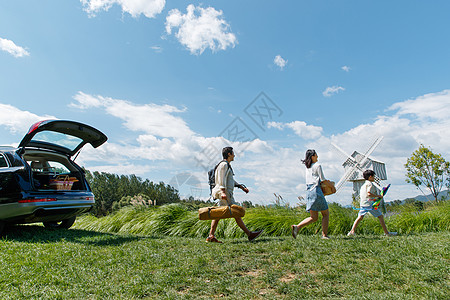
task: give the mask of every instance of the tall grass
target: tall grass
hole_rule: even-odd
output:
[[[104,232],[129,234],[163,236],[204,237],[208,234],[211,221],[202,221],[198,219],[197,211],[193,211],[180,204],[169,204],[157,208],[153,207],[143,208],[126,207],[111,215],[99,218],[88,215],[80,217],[75,224],[75,228]],[[439,204],[430,206],[425,210],[419,211],[413,206],[404,206],[401,211],[385,217],[389,231],[396,231],[403,234],[427,232],[450,231],[450,200]],[[247,209],[244,221],[250,230],[263,229],[266,236],[283,236],[290,235],[291,231],[290,225],[298,223],[309,215],[303,209],[297,208],[273,207],[260,207]],[[344,234],[349,231],[353,222],[357,215],[357,211],[332,203],[329,207],[330,213],[329,234],[334,235]],[[231,238],[242,237],[244,234],[233,219],[220,220],[216,233],[220,237]],[[370,215],[365,218],[357,229],[357,233],[368,234],[382,234],[382,229],[377,218]],[[299,233],[310,235],[321,231],[321,216],[316,223],[303,228]]]

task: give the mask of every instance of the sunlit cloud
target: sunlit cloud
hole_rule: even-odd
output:
[[[420,143],[431,147],[449,160],[450,154],[450,141],[447,137],[447,133],[450,129],[450,120],[444,118],[450,108],[450,90],[429,94],[393,104],[388,110],[391,115],[380,115],[375,117],[374,121],[359,125],[344,132],[328,136],[322,127],[299,120],[287,123],[275,122],[268,123],[269,128],[277,129],[290,135],[287,129],[292,130],[299,139],[293,140],[292,145],[282,147],[276,143],[257,139],[244,145],[227,141],[220,137],[204,137],[192,131],[182,119],[172,114],[180,114],[184,110],[173,107],[164,112],[180,119],[168,124],[180,124],[185,135],[189,137],[185,139],[173,133],[160,138],[149,126],[144,132],[136,134],[137,145],[122,145],[110,142],[104,149],[99,158],[93,153],[86,159],[100,159],[107,156],[113,161],[125,164],[131,160],[138,159],[166,162],[198,171],[200,167],[192,158],[192,154],[201,154],[213,144],[217,151],[215,157],[220,157],[220,149],[228,144],[238,149],[246,149],[238,152],[235,164],[241,180],[250,183],[255,192],[245,197],[255,203],[274,201],[271,196],[275,191],[291,203],[298,203],[297,196],[304,196],[305,184],[304,166],[300,163],[306,149],[312,148],[317,150],[327,178],[337,182],[344,173],[342,164],[347,158],[331,146],[332,141],[350,155],[353,151],[365,152],[377,137],[384,136],[383,140],[371,155],[372,158],[385,163],[388,175],[387,183],[393,184],[387,201],[406,198],[421,193],[405,181],[404,163]],[[106,106],[117,106],[122,113],[113,113],[119,118],[127,120],[122,114],[132,114],[138,110],[147,109],[145,106],[120,102],[107,102],[101,106],[107,113]],[[347,204],[351,203],[352,184],[347,183],[339,194],[329,197],[329,201]],[[98,102],[85,95],[80,102],[82,107],[90,106],[95,110],[103,98],[94,95]],[[123,105],[128,105],[135,108],[122,111]],[[135,131],[138,127],[126,125],[131,130]],[[269,165],[271,172],[266,172]],[[428,102],[430,109],[425,108]],[[146,120],[138,118],[142,123]]]
[[[79,91],[74,97],[74,102],[70,103],[70,107],[83,110],[94,109],[99,113],[103,112],[121,120],[124,127],[130,132],[129,137],[135,143],[123,145],[110,140],[99,150],[88,152],[92,155],[85,160],[96,160],[101,155],[111,161],[124,163],[128,159],[142,159],[156,161],[169,161],[181,167],[197,167],[201,164],[208,164],[209,157],[202,153],[210,146],[214,145],[217,159],[221,159],[221,148],[230,145],[239,149],[244,149],[251,152],[259,152],[261,147],[266,147],[265,143],[260,143],[256,140],[248,142],[229,141],[222,137],[205,137],[193,131],[182,117],[187,108],[179,108],[169,105],[158,105],[153,103],[143,104],[135,104],[130,101],[95,95],[90,95]]]
[[[30,54],[29,52],[22,47],[21,47],[17,45],[12,41],[7,39],[0,38],[0,50],[2,50],[10,54],[15,57],[20,57],[29,56]]]
[[[275,128],[281,130],[285,128],[289,128],[293,130],[294,131],[296,135],[305,139],[314,139],[319,138],[322,134],[323,130],[320,126],[309,125],[305,122],[301,121],[296,121],[288,123],[273,122],[269,122],[268,125],[269,128]]]
[[[194,134],[188,127],[185,121],[174,114],[183,112],[186,110],[168,105],[159,105],[151,103],[142,105],[138,105],[126,100],[115,99],[98,95],[90,95],[79,91],[74,97],[75,102],[71,102],[70,106],[80,109],[101,108],[107,113],[123,120],[126,127],[130,130],[143,132],[160,137],[170,137],[174,138],[181,137],[188,137]]]
[[[110,138],[107,143],[96,149],[85,147],[77,160],[89,169],[121,174],[135,174],[146,176],[164,171],[174,175],[179,171],[188,171],[201,177],[205,177],[206,171],[199,163],[203,158],[209,164],[217,163],[221,158],[221,148],[230,145],[235,147],[237,156],[233,164],[237,173],[237,179],[251,187],[251,193],[245,197],[254,203],[271,203],[273,193],[279,194],[292,204],[297,203],[297,196],[305,196],[305,169],[301,162],[307,149],[312,148],[317,150],[326,178],[337,182],[344,173],[342,164],[347,157],[332,147],[331,143],[336,144],[349,155],[354,151],[364,152],[378,136],[384,136],[383,140],[370,157],[386,164],[388,180],[382,184],[392,183],[387,201],[402,199],[420,194],[412,185],[405,182],[405,161],[421,143],[450,160],[450,141],[447,136],[450,129],[450,119],[446,117],[450,112],[450,90],[427,94],[393,104],[382,114],[343,132],[329,135],[326,130],[317,124],[311,124],[298,120],[290,122],[270,122],[267,127],[279,130],[277,140],[286,140],[290,142],[282,145],[275,140],[265,140],[257,139],[247,142],[231,142],[219,136],[206,137],[194,131],[185,120],[188,108],[151,103],[139,104],[130,101],[78,92],[70,105],[72,108],[95,111],[98,115],[108,115],[118,119],[114,128],[98,128],[103,131],[125,131],[128,140]],[[0,126],[9,134],[24,134],[34,122],[46,119],[57,119],[48,115],[38,115],[7,104],[0,104]],[[352,184],[348,182],[338,195],[330,196],[327,200],[345,204],[351,203]],[[215,150],[212,154],[208,152],[212,145]]]
[[[332,87],[328,87],[322,92],[323,96],[327,97],[331,97],[333,95],[345,90],[346,89],[340,86],[330,86]]]
[[[205,8],[197,7],[192,4],[188,5],[186,14],[182,14],[178,9],[172,9],[169,13],[166,19],[166,31],[170,36],[173,32],[178,41],[183,45],[193,54],[201,54],[208,48],[215,52],[221,50],[225,50],[230,47],[234,47],[237,43],[237,38],[230,30],[230,25],[222,18],[223,12],[218,11],[211,7]]]
[[[413,115],[420,119],[424,119],[428,118],[436,120],[448,120],[450,115],[450,90],[445,90],[438,93],[432,93],[421,96],[415,99],[410,99],[403,102],[399,102],[394,104],[390,106],[389,110],[397,110],[397,115]]]
[[[24,111],[19,109],[18,108],[8,104],[0,104],[0,126],[6,127],[8,131],[14,134],[19,133],[25,134],[28,130],[31,125],[39,121],[50,119],[56,119],[56,117],[49,115],[43,115],[41,116],[28,111]]]
[[[159,46],[151,46],[150,49],[154,50],[155,53],[161,53],[163,52],[163,48]]]
[[[161,13],[165,6],[165,0],[79,0],[83,5],[84,10],[87,12],[90,17],[95,17],[98,12],[103,11],[108,11],[114,4],[119,5],[124,13],[129,13],[132,17],[137,18],[142,14],[148,18],[153,18],[157,15]]]
[[[274,59],[274,64],[280,68],[282,71],[285,66],[286,66],[288,61],[284,59],[279,55],[277,55]]]

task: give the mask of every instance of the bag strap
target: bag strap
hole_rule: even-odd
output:
[[[235,175],[230,163],[225,159],[221,160],[214,168],[214,174],[217,168],[220,164],[220,163],[225,162],[227,163],[227,165],[231,171],[233,175]]]
[[[215,207],[208,207],[208,215],[211,220],[211,210]],[[231,208],[231,205],[227,205],[229,213],[230,213],[230,216],[233,216]]]

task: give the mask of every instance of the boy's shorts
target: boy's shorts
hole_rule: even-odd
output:
[[[380,210],[376,210],[371,207],[372,206],[368,206],[366,207],[361,207],[359,211],[358,216],[363,216],[368,213],[371,213],[374,217],[378,217],[382,215],[381,211]]]

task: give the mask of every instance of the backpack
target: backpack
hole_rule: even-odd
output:
[[[229,162],[225,160],[222,160],[213,168],[208,171],[208,181],[210,188],[210,194],[212,193],[212,189],[214,188],[216,184],[215,183],[215,172],[219,164],[224,161],[228,163],[227,164],[229,168],[233,173],[233,171]]]

